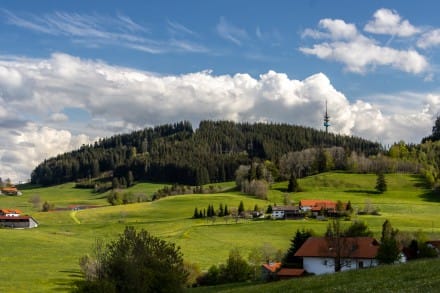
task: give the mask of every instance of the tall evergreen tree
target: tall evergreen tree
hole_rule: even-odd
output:
[[[305,230],[304,228],[301,230],[297,230],[294,237],[290,240],[291,244],[289,248],[282,261],[282,265],[283,267],[294,268],[301,268],[302,266],[302,258],[296,257],[295,258],[295,254],[304,243],[307,239],[313,235],[313,231],[311,230]]]
[[[380,263],[387,264],[391,264],[399,260],[400,252],[398,244],[397,239],[398,230],[393,229],[388,219],[383,223],[382,230],[382,234],[381,241],[378,252],[377,258]]]
[[[244,201],[240,201],[240,203],[238,209],[238,214],[241,215],[245,210],[243,202]]]
[[[299,183],[298,185],[297,179],[294,173],[292,172],[289,180],[288,187],[288,192],[297,192],[299,188]]]
[[[384,173],[382,172],[378,172],[377,175],[377,177],[375,189],[380,193],[384,193],[387,189],[387,185]]]

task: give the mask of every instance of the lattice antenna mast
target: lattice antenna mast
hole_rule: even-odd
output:
[[[327,106],[327,99],[326,102],[325,112],[324,119],[324,124],[326,131],[327,134],[328,132],[328,128],[330,125],[329,120],[330,122],[330,116],[328,115]]]

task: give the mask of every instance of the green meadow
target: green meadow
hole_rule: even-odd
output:
[[[0,208],[17,208],[34,217],[40,223],[38,228],[22,230],[1,229],[0,262],[3,268],[0,273],[0,292],[58,292],[69,291],[73,280],[81,277],[78,260],[82,256],[91,253],[96,239],[111,241],[128,225],[146,229],[154,235],[179,245],[186,261],[199,264],[202,270],[225,261],[231,248],[238,247],[246,258],[250,250],[268,243],[278,249],[286,250],[292,237],[297,229],[310,228],[319,234],[326,230],[328,222],[311,219],[297,220],[241,220],[237,222],[218,218],[214,221],[203,219],[191,219],[195,208],[202,209],[212,203],[216,209],[221,204],[227,204],[229,208],[237,207],[242,200],[246,208],[252,210],[256,204],[265,208],[270,204],[282,205],[286,195],[287,182],[273,184],[266,201],[232,191],[233,183],[221,184],[227,191],[215,194],[178,195],[161,199],[157,201],[115,206],[110,206],[106,200],[107,193],[98,194],[86,189],[74,189],[74,183],[45,188],[35,188],[28,186],[22,190],[23,195],[18,197],[0,196]],[[388,218],[393,226],[404,232],[422,231],[430,238],[440,238],[440,199],[431,194],[420,177],[406,174],[386,174],[388,189],[384,194],[377,194],[374,189],[376,178],[375,174],[352,174],[333,172],[308,177],[298,181],[303,192],[287,194],[288,199],[296,204],[302,199],[326,199],[351,201],[353,208],[362,210],[367,204],[379,209],[380,215],[355,216],[351,219],[364,220],[376,236],[380,237],[382,223]],[[57,208],[64,208],[70,205],[87,205],[100,207],[75,211],[70,210],[42,212],[30,202],[37,197],[52,204]],[[139,183],[129,190],[150,195],[164,186],[163,184]]]

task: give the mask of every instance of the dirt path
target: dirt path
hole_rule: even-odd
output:
[[[77,224],[81,224],[81,222],[77,219],[76,215],[77,211],[72,211],[71,213],[70,211],[70,216]]]

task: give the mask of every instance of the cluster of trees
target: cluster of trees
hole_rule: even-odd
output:
[[[107,197],[107,201],[112,205],[117,205],[126,204],[137,203],[149,201],[152,199],[150,197],[143,193],[124,192],[120,190],[114,189],[109,193]]]
[[[193,186],[193,187],[185,185],[181,185],[176,183],[170,186],[165,186],[161,189],[157,190],[153,195],[153,200],[156,200],[164,197],[185,194],[203,194],[207,193],[211,194],[221,192],[224,190],[219,186],[211,185],[207,186],[209,187],[201,186]]]
[[[234,179],[237,168],[241,165],[250,165],[254,161],[271,161],[276,170],[281,159],[285,154],[312,148],[318,149],[322,146],[335,146],[343,148],[347,153],[354,151],[367,156],[377,154],[382,149],[379,144],[364,139],[327,133],[310,128],[285,124],[247,123],[237,123],[226,121],[202,121],[195,132],[188,121],[159,126],[99,140],[92,145],[85,145],[77,150],[47,159],[36,167],[31,174],[31,183],[46,185],[57,184],[87,178],[109,177],[116,178],[115,186],[128,186],[134,181],[143,179],[158,182],[176,182],[189,185],[197,186],[215,182],[221,182]],[[274,180],[278,179],[276,174]]]
[[[266,200],[269,187],[270,184],[274,182],[274,177],[277,178],[278,177],[277,170],[269,160],[264,162],[254,162],[249,165],[240,165],[235,174],[235,180],[237,188],[242,192],[248,194],[253,195],[261,199]]]
[[[212,265],[206,273],[201,274],[197,280],[197,284],[202,286],[209,285],[215,285],[227,283],[240,282],[252,280],[261,280],[261,267],[262,263],[266,263],[280,261],[284,253],[280,250],[278,250],[269,243],[265,243],[260,247],[255,247],[250,251],[247,260],[243,257],[238,249],[234,248],[230,250],[226,263],[218,265]]]
[[[245,213],[245,207],[243,201],[240,201],[238,208],[235,208],[229,209],[227,205],[224,205],[220,202],[219,207],[216,211],[212,204],[209,204],[207,209],[200,209],[200,211],[197,207],[194,209],[193,218],[196,219],[209,217],[207,218],[218,217],[232,216],[239,217],[243,217]],[[254,211],[258,211],[258,205],[256,205],[255,204]]]
[[[207,209],[200,209],[200,210],[196,207],[194,210],[193,218],[196,219],[201,218],[219,216],[217,217],[222,217],[230,215],[230,212],[227,205],[226,204],[224,205],[220,203],[217,211],[215,210],[213,205],[209,204]]]

